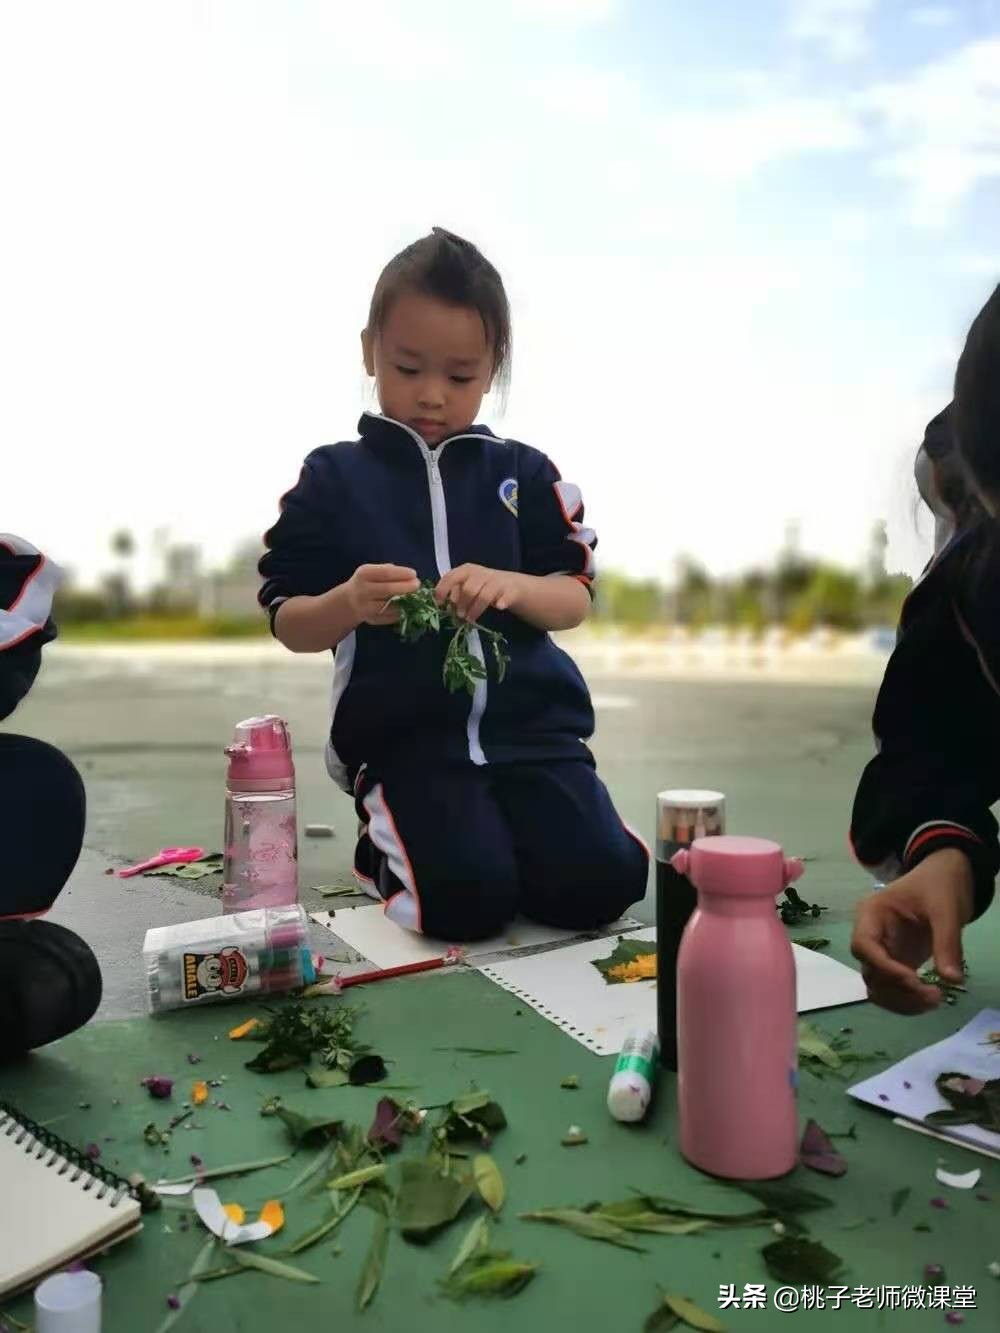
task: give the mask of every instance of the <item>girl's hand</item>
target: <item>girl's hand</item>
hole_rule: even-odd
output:
[[[512,571],[494,570],[474,564],[464,564],[442,576],[434,593],[439,604],[450,602],[457,615],[466,622],[475,623],[486,610],[492,608],[503,611],[514,610],[523,586],[522,576]]]
[[[359,567],[345,586],[352,613],[358,622],[376,626],[391,625],[398,620],[398,608],[386,604],[394,597],[416,591],[420,586],[414,570],[389,564],[368,564]]]
[[[960,985],[963,979],[961,932],[973,913],[973,878],[969,859],[957,849],[944,849],[929,856],[889,886],[870,895],[858,905],[851,945],[854,956],[860,961],[870,1000],[887,1009],[909,1015],[926,1012],[940,1005],[942,997],[938,987],[920,982],[916,970],[932,956],[941,979]]]

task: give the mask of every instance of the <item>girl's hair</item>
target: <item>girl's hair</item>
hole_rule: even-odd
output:
[[[430,234],[409,245],[387,264],[377,281],[370,307],[367,330],[372,336],[382,330],[394,300],[404,291],[414,291],[454,305],[474,309],[481,318],[492,352],[492,371],[495,384],[503,391],[509,383],[512,342],[509,302],[500,275],[473,244],[446,230],[435,226]]]
[[[953,418],[956,441],[960,454],[979,488],[987,494],[1000,500],[1000,286],[998,286],[972,324],[956,371]]]

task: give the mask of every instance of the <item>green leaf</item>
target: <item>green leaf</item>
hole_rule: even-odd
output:
[[[583,1237],[616,1245],[620,1247],[642,1253],[644,1249],[629,1238],[628,1233],[618,1224],[594,1214],[578,1209],[567,1208],[542,1210],[519,1214],[523,1220],[537,1221],[566,1227]]]
[[[190,1172],[181,1177],[156,1182],[165,1185],[176,1185],[247,1174],[281,1165],[291,1160],[292,1154],[288,1153],[276,1157],[212,1168],[201,1169],[196,1173]]]
[[[296,1143],[308,1145],[335,1137],[340,1127],[340,1120],[327,1115],[310,1117],[280,1105],[274,1112],[285,1124]]]
[[[643,1333],[665,1333],[669,1330],[674,1329],[680,1322],[678,1317],[665,1303],[661,1303],[646,1319],[643,1326]]]
[[[811,1024],[805,1021],[800,1021],[798,1027],[798,1035],[797,1044],[800,1057],[816,1060],[831,1069],[839,1069],[842,1063],[841,1058]]]
[[[344,1086],[350,1083],[348,1073],[338,1068],[334,1069],[329,1069],[321,1065],[312,1065],[307,1072],[306,1079],[308,1086],[318,1089]]]
[[[495,1161],[488,1154],[479,1154],[473,1158],[472,1165],[473,1175],[476,1187],[483,1200],[493,1213],[499,1212],[504,1202],[506,1194],[503,1177]]]
[[[578,1090],[580,1087],[580,1080],[578,1075],[571,1075],[562,1079],[560,1083],[560,1088],[568,1090]]]
[[[451,1047],[435,1047],[434,1050],[440,1052],[452,1052],[480,1057],[495,1056],[506,1056],[518,1054],[518,1050],[507,1048],[488,1048],[461,1046],[453,1046]]]
[[[592,964],[601,974],[607,984],[629,984],[624,976],[614,976],[612,972],[640,959],[653,959],[653,969],[651,979],[655,981],[655,942],[645,941],[620,937],[612,953],[604,958],[592,960]]]
[[[310,1248],[335,1230],[357,1204],[362,1195],[364,1186],[355,1190],[348,1200],[329,1217],[298,1237],[289,1247],[287,1251],[288,1255],[295,1255]]]
[[[233,1246],[229,1248],[228,1253],[242,1268],[254,1269],[293,1282],[305,1284],[318,1284],[319,1280],[316,1276],[292,1266],[242,1247]]]
[[[471,1225],[467,1231],[456,1253],[449,1270],[449,1276],[453,1275],[470,1259],[488,1250],[490,1242],[490,1234],[489,1221],[487,1215],[480,1215]]]
[[[687,1326],[705,1333],[725,1333],[723,1324],[714,1316],[704,1311],[688,1298],[671,1293],[664,1293],[664,1304]]]
[[[466,1205],[473,1191],[473,1182],[471,1176],[444,1174],[429,1159],[402,1162],[399,1169],[399,1184],[397,1192],[396,1219],[401,1231],[407,1239],[417,1240],[425,1239],[454,1220]]]
[[[797,1216],[801,1213],[815,1211],[831,1206],[830,1199],[799,1187],[778,1182],[732,1182],[742,1191],[758,1199],[768,1211],[781,1221],[791,1233],[802,1233],[805,1229]]]
[[[167,1333],[181,1318],[191,1300],[198,1291],[198,1278],[210,1269],[214,1253],[218,1243],[216,1238],[213,1236],[208,1239],[195,1257],[186,1282],[177,1292],[179,1307],[168,1314],[157,1328],[156,1333]]]
[[[891,1197],[891,1215],[894,1217],[898,1216],[911,1194],[911,1187],[907,1186],[895,1191]]]
[[[332,1191],[339,1190],[349,1190],[384,1178],[388,1169],[384,1163],[378,1163],[361,1168],[340,1176],[328,1182],[327,1189]]]
[[[809,936],[805,937],[794,937],[793,942],[800,947],[816,951],[821,951],[829,946],[830,940],[827,938],[816,936]]]
[[[345,896],[353,896],[363,893],[359,885],[322,885],[314,887],[313,892],[317,893],[324,898],[329,898]]]
[[[356,1308],[360,1312],[366,1308],[373,1298],[381,1281],[389,1239],[389,1224],[386,1216],[376,1215],[372,1238],[368,1254],[362,1269],[356,1294]]]
[[[492,1099],[490,1094],[485,1092],[466,1095],[451,1102],[445,1109],[443,1118],[438,1128],[446,1139],[460,1142],[493,1135],[506,1127],[507,1121],[502,1108]]]
[[[458,1301],[470,1296],[508,1298],[520,1291],[530,1282],[537,1270],[538,1265],[511,1260],[508,1252],[488,1252],[468,1260],[458,1272],[443,1281],[441,1285],[446,1294]]]
[[[779,1282],[795,1285],[813,1285],[826,1286],[843,1268],[843,1261],[820,1243],[801,1236],[786,1236],[762,1248],[761,1253],[769,1273]]]

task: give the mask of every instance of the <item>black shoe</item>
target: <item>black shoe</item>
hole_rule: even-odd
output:
[[[91,1019],[99,1006],[102,995],[102,979],[97,959],[87,944],[74,933],[55,923],[38,920],[0,922],[0,1060],[10,1059],[72,1033]]]

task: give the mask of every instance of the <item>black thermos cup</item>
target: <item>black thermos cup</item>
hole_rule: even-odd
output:
[[[719,792],[704,790],[666,790],[657,795],[656,839],[657,1008],[660,1063],[669,1070],[677,1071],[677,963],[682,934],[697,904],[697,892],[688,879],[673,868],[669,861],[676,852],[702,837],[721,835],[725,833],[725,796]]]

